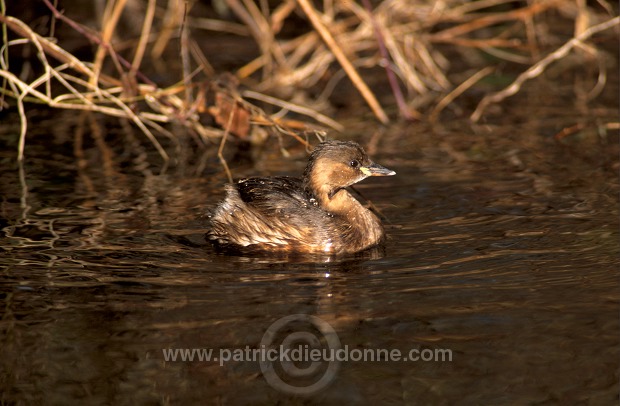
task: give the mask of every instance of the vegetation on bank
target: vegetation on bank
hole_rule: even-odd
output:
[[[597,67],[597,82],[586,97],[595,98],[607,84],[608,56],[598,45],[607,41],[617,41],[620,23],[615,4],[602,0],[592,2],[559,0],[514,1],[508,0],[381,1],[359,0],[288,1],[214,0],[209,6],[193,0],[103,0],[92,2],[102,10],[91,23],[81,23],[85,10],[62,9],[63,1],[37,0],[47,9],[45,25],[11,14],[4,0],[0,0],[3,46],[0,52],[0,109],[16,108],[22,117],[18,159],[23,157],[27,129],[26,110],[35,102],[55,108],[90,111],[131,120],[155,146],[165,161],[169,156],[158,140],[161,136],[174,137],[165,123],[179,123],[206,144],[219,143],[219,155],[229,135],[256,141],[270,135],[294,137],[304,144],[307,134],[319,134],[326,129],[342,129],[340,124],[325,114],[338,84],[348,79],[380,123],[391,121],[386,110],[406,120],[435,120],[466,91],[486,77],[508,66],[517,73],[506,87],[481,96],[470,118],[478,122],[490,106],[518,93],[525,82],[543,74],[549,65],[572,54]],[[259,55],[227,72],[216,71],[210,61],[218,57],[205,53],[197,39],[210,35],[220,39],[226,36],[245,38],[255,44]],[[180,67],[176,84],[166,87],[150,76],[152,63],[174,54]],[[86,59],[75,51],[75,38],[93,49]],[[56,34],[61,23],[75,34],[70,40]],[[455,73],[451,59],[458,56],[460,71]],[[368,80],[379,71],[383,81]],[[305,119],[287,118],[290,111]],[[278,113],[266,114],[266,104]],[[388,88],[390,97],[377,97]],[[122,19],[133,22],[132,31]],[[564,23],[559,29],[554,24],[561,19]]]

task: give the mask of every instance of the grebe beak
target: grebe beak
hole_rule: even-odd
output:
[[[371,163],[371,165],[359,167],[362,173],[367,176],[391,176],[397,173],[380,165],[375,163]]]

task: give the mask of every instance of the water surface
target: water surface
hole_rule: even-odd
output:
[[[20,169],[14,162],[18,133],[16,116],[5,114],[2,125],[0,302],[0,401],[9,404],[190,404],[577,404],[616,404],[618,400],[618,138],[603,125],[616,119],[617,111],[606,98],[585,112],[565,103],[568,87],[539,103],[477,126],[458,118],[433,127],[422,123],[398,124],[383,130],[367,122],[347,122],[349,130],[337,138],[360,140],[378,162],[396,171],[398,176],[364,181],[357,189],[383,213],[389,238],[384,249],[346,258],[297,259],[255,258],[217,254],[204,240],[207,210],[222,198],[225,178],[212,149],[200,149],[191,137],[180,135],[170,167],[163,173],[160,159],[136,129],[98,118],[99,133],[86,131],[76,143],[79,121],[72,112],[31,112],[25,162]],[[179,348],[230,349],[258,348],[268,327],[279,318],[297,314],[315,315],[333,327],[342,345],[359,349],[450,349],[453,360],[421,362],[342,362],[330,386],[308,397],[290,395],[267,384],[258,362],[165,361],[162,350]],[[272,145],[254,156],[257,162],[231,160],[234,176],[300,174],[304,167],[306,152],[291,141],[288,160]],[[557,141],[553,135],[577,122],[586,124],[583,130]]]

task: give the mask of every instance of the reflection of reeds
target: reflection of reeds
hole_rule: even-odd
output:
[[[26,131],[25,102],[43,103],[56,108],[87,110],[129,119],[139,127],[167,161],[167,154],[155,134],[172,135],[161,125],[173,121],[180,123],[203,139],[224,138],[231,134],[245,139],[266,131],[299,137],[295,132],[326,127],[341,129],[339,124],[310,108],[314,100],[306,96],[308,106],[300,106],[265,94],[293,95],[321,86],[316,105],[328,98],[340,80],[347,76],[380,122],[387,123],[389,119],[375,94],[387,92],[370,85],[363,73],[367,68],[380,67],[386,70],[390,91],[403,118],[424,118],[420,111],[428,110],[432,121],[460,95],[495,70],[489,62],[476,63],[471,56],[484,52],[498,60],[530,66],[506,89],[483,98],[471,118],[478,121],[488,105],[499,102],[518,91],[524,82],[541,74],[549,64],[562,58],[575,48],[602,60],[594,47],[585,43],[592,35],[620,25],[618,17],[604,17],[616,13],[606,1],[600,1],[598,14],[583,1],[535,0],[524,4],[513,0],[445,1],[441,2],[384,0],[372,6],[370,1],[326,0],[321,4],[307,0],[289,0],[273,3],[238,0],[217,1],[217,7],[235,15],[242,24],[216,19],[192,17],[193,1],[169,0],[162,9],[155,0],[120,0],[106,2],[100,33],[81,25],[57,10],[50,0],[41,0],[50,10],[54,20],[62,20],[97,47],[93,62],[81,60],[63,48],[60,41],[39,35],[21,19],[5,15],[4,1],[0,0],[4,47],[0,55],[0,75],[3,79],[0,107],[6,106],[5,96],[13,98],[22,118],[19,157],[23,156]],[[260,56],[235,71],[233,80],[219,78],[190,31],[204,29],[230,35],[249,36],[258,45]],[[146,58],[159,61],[178,34],[182,69],[177,85],[162,89],[140,70]],[[8,48],[29,43],[33,46],[43,74],[36,78],[20,76],[11,70]],[[564,13],[574,19],[574,36],[553,52],[544,17],[551,12]],[[131,7],[145,10],[137,40],[121,42],[123,32],[118,28],[122,15]],[[251,103],[250,99],[304,115],[319,123],[313,126],[267,114]],[[454,79],[449,61],[458,53],[464,56],[458,68],[467,72],[467,79]],[[605,85],[605,63],[599,63],[599,81],[590,94],[595,97]],[[305,27],[298,27],[283,38],[282,29],[301,17],[310,23]],[[251,79],[253,90],[237,91],[235,81]],[[113,39],[125,51],[132,50],[132,57],[126,60],[112,46]],[[8,39],[7,29],[11,31],[15,39]]]

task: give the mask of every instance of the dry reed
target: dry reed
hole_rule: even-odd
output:
[[[464,80],[451,72],[451,53],[485,52],[503,62],[529,65],[506,89],[483,97],[470,118],[478,122],[490,104],[499,103],[519,91],[523,83],[543,73],[549,64],[564,57],[576,47],[598,59],[599,51],[586,41],[595,35],[620,26],[614,7],[604,0],[599,0],[596,10],[584,1],[536,0],[525,2],[506,0],[447,0],[442,2],[383,0],[373,10],[370,1],[325,0],[320,4],[306,0],[285,0],[271,7],[267,3],[248,0],[228,0],[217,2],[221,16],[231,12],[242,24],[222,19],[192,17],[194,2],[187,0],[168,0],[163,8],[154,0],[120,0],[107,2],[99,31],[83,26],[58,10],[50,0],[42,0],[53,17],[49,32],[54,33],[54,20],[62,21],[96,46],[94,61],[81,60],[62,47],[62,40],[37,34],[23,19],[6,15],[4,1],[0,0],[3,46],[0,52],[0,75],[2,79],[0,109],[8,105],[7,97],[13,99],[22,120],[18,159],[23,159],[27,128],[26,103],[42,103],[54,108],[84,110],[130,119],[155,146],[166,162],[169,156],[158,140],[159,133],[172,137],[163,124],[176,121],[204,140],[220,139],[219,157],[226,139],[232,134],[243,139],[267,131],[280,136],[284,134],[305,142],[298,132],[320,130],[326,127],[342,130],[341,125],[310,107],[328,98],[339,80],[348,77],[379,121],[388,124],[389,118],[376,95],[377,89],[368,84],[362,71],[378,67],[386,70],[389,88],[401,116],[406,119],[424,119],[424,110],[431,121],[437,120],[442,111],[469,88],[494,71],[494,65],[480,66],[464,60],[460,64],[469,73]],[[228,76],[219,77],[191,33],[200,30],[244,36],[258,45],[260,55]],[[140,70],[146,58],[159,59],[178,38],[183,70],[177,85],[162,88]],[[138,39],[124,44],[125,49],[133,49],[133,57],[127,62],[112,44],[123,44],[123,33],[118,23],[130,6],[144,11]],[[11,69],[8,48],[26,45],[34,46],[37,58],[29,63],[38,65],[43,74],[37,77],[22,77]],[[563,43],[549,34],[544,18],[551,13],[563,14],[574,19],[574,35]],[[322,89],[316,99],[306,95],[304,105],[268,96],[291,88],[290,96],[318,87]],[[280,107],[283,111],[275,115],[268,114],[248,100]],[[601,71],[592,96],[598,94],[606,82],[605,64],[598,64]],[[304,122],[283,119],[279,115],[291,111],[308,117]],[[236,80],[252,83],[252,90],[237,91]],[[301,17],[310,21],[305,29],[293,21]],[[282,32],[286,25],[296,25],[296,30],[284,36]],[[206,125],[201,118],[207,114],[216,124]]]

